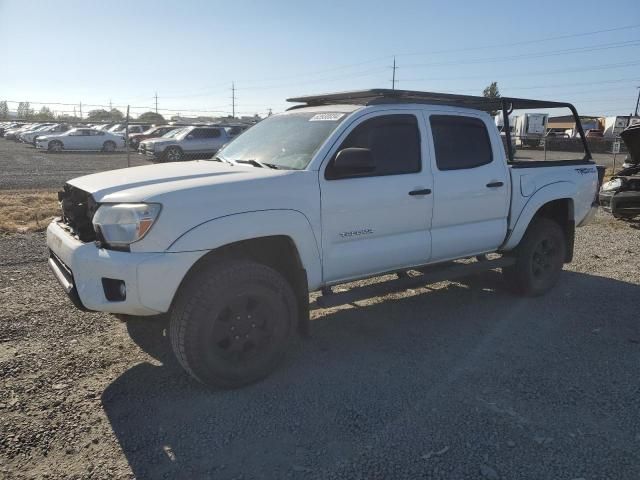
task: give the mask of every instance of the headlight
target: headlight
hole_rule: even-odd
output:
[[[131,204],[121,203],[123,204],[104,204],[99,207],[93,218],[93,225],[96,232],[100,234],[109,245],[114,246],[126,246],[143,238],[150,229],[158,217],[161,209],[161,204],[145,204],[141,203]]]
[[[602,191],[611,191],[618,190],[622,185],[622,179],[618,178],[611,180],[603,184],[601,188]]]

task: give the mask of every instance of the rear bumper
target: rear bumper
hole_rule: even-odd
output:
[[[54,221],[47,228],[47,244],[51,252],[49,266],[53,274],[73,303],[80,309],[134,315],[153,315],[168,311],[174,296],[184,276],[195,262],[206,252],[156,253],[144,253],[120,252],[99,248],[93,243],[84,243],[73,237]],[[123,281],[126,287],[125,299],[116,301],[107,299],[103,279],[113,279]]]

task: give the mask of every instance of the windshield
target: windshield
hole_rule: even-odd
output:
[[[177,128],[173,130],[171,130],[163,135],[162,134],[162,138],[173,138],[186,129],[184,128]]]
[[[218,152],[217,156],[232,161],[253,161],[268,164],[287,169],[305,169],[319,147],[347,115],[343,112],[299,112],[272,116],[266,119],[249,129]]]

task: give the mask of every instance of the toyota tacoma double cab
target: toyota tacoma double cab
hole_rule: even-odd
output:
[[[323,292],[315,301],[321,307],[353,302],[376,293],[375,288],[399,289],[491,269],[501,268],[509,286],[524,295],[542,295],[557,283],[564,264],[572,260],[575,227],[588,223],[595,211],[600,176],[584,141],[585,156],[576,160],[516,161],[488,112],[502,110],[507,123],[510,108],[528,109],[563,106],[571,108],[581,131],[579,117],[571,104],[511,98],[502,99],[380,89],[294,98],[297,106],[260,122],[224,147],[210,160],[137,167],[94,174],[70,180],[59,194],[63,215],[48,226],[47,237],[52,272],[76,306],[82,309],[134,316],[169,315],[171,347],[184,370],[202,383],[230,389],[264,379],[278,364],[295,334],[307,335],[309,328],[310,291]],[[392,272],[392,281],[333,292],[332,286]]]

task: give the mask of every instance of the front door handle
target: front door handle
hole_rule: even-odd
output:
[[[498,182],[491,182],[486,185],[486,187],[491,188],[501,187],[505,184],[501,181],[496,181]]]
[[[409,195],[413,196],[426,195],[431,194],[431,189],[417,189],[419,190],[414,190],[409,192]]]

